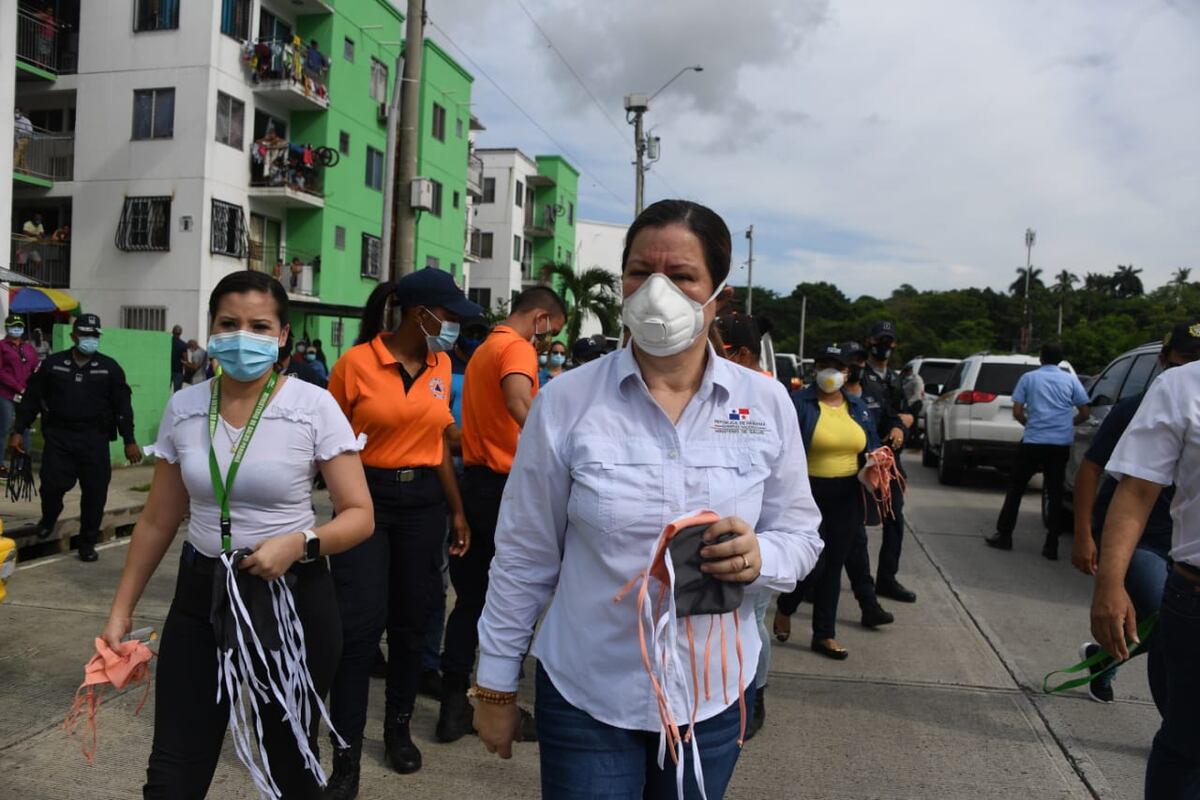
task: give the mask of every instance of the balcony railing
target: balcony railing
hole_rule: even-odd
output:
[[[282,87],[297,90],[316,102],[324,105],[328,105],[328,78],[330,61],[327,55],[308,45],[282,40],[261,40],[247,46],[244,62],[250,71],[252,82],[263,87]]]
[[[73,179],[74,147],[74,133],[59,134],[50,133],[34,129],[29,131],[14,130],[14,147],[13,168],[15,172],[53,181],[68,181]]]
[[[17,58],[36,67],[58,74],[74,73],[77,67],[78,53],[78,36],[76,32],[64,29],[56,20],[51,11],[18,7],[17,18]]]
[[[477,154],[471,153],[468,160],[467,185],[468,192],[477,198],[482,198],[483,190],[483,175],[484,165],[482,160]]]
[[[540,215],[533,206],[526,207],[525,226],[527,236],[538,237],[550,237],[554,236],[555,218],[555,212],[553,207],[547,204],[540,207]]]
[[[70,241],[38,241],[22,234],[14,234],[11,238],[11,261],[13,270],[23,275],[33,278],[51,288],[68,288],[70,284]]]
[[[319,275],[321,260],[319,255],[280,243],[264,243],[250,239],[249,243],[248,258],[248,268],[257,271],[268,272],[281,282],[289,293],[307,296],[317,296],[317,279]],[[300,263],[294,263],[298,258]]]
[[[254,144],[251,155],[251,185],[259,187],[274,187],[285,188],[319,197],[323,197],[323,172],[320,155],[315,148],[281,140],[264,138]]]

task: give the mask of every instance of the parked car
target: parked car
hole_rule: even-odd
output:
[[[1091,412],[1089,418],[1075,428],[1074,439],[1064,482],[1064,514],[1072,515],[1074,480],[1081,462],[1102,422],[1116,402],[1141,393],[1161,371],[1158,358],[1162,348],[1162,342],[1151,342],[1128,351],[1118,356],[1086,386],[1090,400]],[[1042,506],[1043,520],[1049,522],[1051,510],[1047,493],[1043,492]]]
[[[794,391],[802,387],[805,382],[805,368],[811,366],[811,359],[800,359],[796,354],[776,352],[775,357],[775,376],[785,387],[789,392]]]
[[[909,443],[912,447],[919,445],[923,439],[926,422],[926,409],[941,393],[944,385],[956,366],[960,363],[960,359],[919,356],[910,360],[901,370],[901,379],[906,401],[917,409],[916,430],[909,434]]]
[[[958,484],[967,470],[979,467],[991,467],[1006,470],[1010,467],[1023,434],[1023,426],[1012,417],[1013,404],[1011,395],[1021,375],[1040,367],[1039,358],[1027,355],[997,355],[981,353],[970,356],[957,365],[942,388],[942,393],[927,409],[927,429],[922,451],[922,465],[937,467],[939,482],[949,485]],[[1073,375],[1075,370],[1065,361],[1059,366]]]

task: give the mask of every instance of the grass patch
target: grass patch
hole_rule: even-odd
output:
[[[150,483],[130,487],[130,491],[141,492],[148,492],[151,487]]]

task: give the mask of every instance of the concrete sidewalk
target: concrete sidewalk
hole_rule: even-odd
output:
[[[3,520],[5,536],[16,539],[23,552],[27,556],[40,556],[56,552],[65,552],[74,547],[72,539],[79,531],[80,491],[77,485],[64,497],[64,508],[54,532],[47,539],[40,540],[33,536],[34,527],[41,517],[40,498],[36,493],[29,501],[12,502],[4,492],[5,484],[0,481],[0,516]],[[145,503],[154,466],[144,462],[140,465],[119,467],[114,465],[102,524],[101,541],[112,540],[119,530],[135,523]],[[40,481],[37,477],[38,464],[34,464],[35,490],[40,489]]]
[[[851,653],[849,660],[835,663],[808,651],[809,606],[794,617],[792,642],[774,646],[766,728],[744,750],[728,798],[912,798],[1093,798],[1046,723],[946,581],[918,545],[905,551],[905,580],[921,597],[915,607],[885,602],[898,622],[879,631],[864,630],[857,622],[858,607],[848,592],[843,595],[837,638]],[[0,607],[4,643],[0,658],[0,786],[4,797],[53,800],[69,797],[137,798],[144,778],[155,712],[153,696],[139,716],[133,715],[141,693],[111,698],[99,713],[99,750],[93,767],[60,729],[118,578],[127,539],[103,545],[99,564],[86,565],[68,557],[39,560],[21,567],[9,585],[11,601]],[[530,798],[538,796],[537,745],[519,745],[511,762],[488,756],[474,737],[446,746],[431,741],[437,710],[435,702],[419,698],[413,726],[426,766],[410,777],[389,772],[382,760],[382,682],[373,682],[360,798]],[[172,595],[179,540],[145,592],[135,624],[161,626]],[[256,795],[228,743],[209,797],[250,799]],[[532,708],[533,692],[527,682],[521,702]]]

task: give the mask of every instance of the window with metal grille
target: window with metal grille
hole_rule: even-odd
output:
[[[378,280],[381,275],[382,243],[381,238],[364,233],[362,237],[362,251],[361,276]]]
[[[166,306],[122,306],[120,309],[121,327],[127,329],[153,331],[165,331],[167,310]]]
[[[134,90],[132,139],[137,140],[173,138],[173,130],[175,95],[174,87],[156,89]]]
[[[242,150],[244,123],[244,102],[222,92],[218,92],[217,101],[216,132],[216,141],[239,150]]]
[[[339,134],[339,150],[342,155],[350,155],[350,134],[342,130]]]
[[[515,205],[518,207],[522,207],[524,198],[524,186],[522,182],[518,180],[515,187]]]
[[[452,202],[453,208],[458,209],[460,206],[460,193],[454,190]]]
[[[244,42],[249,38],[251,7],[251,0],[222,0],[220,27],[221,33]]]
[[[491,288],[473,288],[468,290],[467,295],[470,301],[480,306],[486,311],[490,310],[491,304]]]
[[[445,142],[446,114],[446,109],[434,102],[432,110],[432,133],[433,137],[440,141]]]
[[[341,226],[335,226],[335,249],[344,251],[346,247],[346,229]]]
[[[117,248],[125,252],[148,251],[170,251],[170,221],[171,199],[168,195],[154,197],[126,197],[124,203],[114,243]]]
[[[477,229],[472,232],[472,250],[474,254],[480,258],[489,259],[493,257],[493,250],[494,234],[489,232],[483,232]]]
[[[377,103],[384,104],[388,102],[387,90],[388,82],[388,70],[387,66],[377,59],[371,58],[371,72],[370,95]]]
[[[340,319],[331,320],[330,329],[330,345],[334,348],[342,348],[344,339],[344,321]]]
[[[134,32],[179,29],[179,0],[135,0],[134,19]]]
[[[519,261],[521,257],[522,240],[520,236],[514,234],[513,239],[513,255],[512,257],[514,261]]]
[[[212,218],[210,248],[211,253],[224,255],[241,259],[248,255],[248,240],[246,220],[241,206],[212,199]]]

